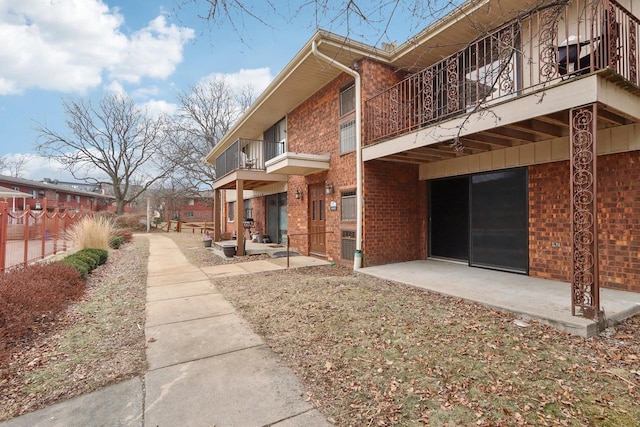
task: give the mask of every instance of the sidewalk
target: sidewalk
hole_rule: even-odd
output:
[[[146,235],[150,242],[150,250],[147,285],[146,334],[148,371],[143,378],[135,378],[2,423],[0,427],[31,426],[164,426],[277,426],[282,427],[305,426],[330,426],[325,418],[306,401],[302,387],[291,370],[282,365],[262,340],[235,311],[234,307],[217,291],[209,279],[231,275],[258,273],[285,268],[282,259],[267,260],[200,268],[190,264],[171,239],[156,235]],[[315,265],[323,262],[313,258],[296,257],[292,266]]]

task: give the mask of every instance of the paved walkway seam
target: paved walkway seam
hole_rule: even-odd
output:
[[[270,427],[278,424],[298,417],[305,414],[311,413],[318,410],[314,407],[311,408],[296,414],[279,420],[272,423],[266,424],[261,427]]]
[[[194,321],[208,319],[217,318],[225,316],[234,315],[238,315],[235,311],[233,312],[223,313],[200,317],[185,319],[173,321],[165,323],[159,323],[148,326],[145,325],[145,328],[152,328],[169,325],[178,324],[190,321]],[[167,299],[162,301],[168,301]]]
[[[218,353],[207,356],[191,359],[187,361],[178,362],[170,364],[156,368],[148,369],[146,373],[158,371],[163,369],[170,368],[181,365],[187,363],[196,362],[209,359],[240,352],[247,350],[258,348],[266,346],[267,345],[263,343],[255,345],[244,347],[240,349],[232,350]]]
[[[180,296],[178,297],[171,297],[155,299],[150,301],[147,301],[147,303],[151,303],[158,302],[174,300],[185,298],[185,296]],[[222,294],[219,292],[207,292],[205,293],[197,293],[189,294],[188,297],[194,297],[207,295],[216,294]]]

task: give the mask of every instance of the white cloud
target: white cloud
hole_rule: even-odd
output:
[[[160,114],[165,113],[171,115],[175,114],[178,108],[178,105],[162,100],[150,100],[138,105],[139,107],[146,111],[150,117],[158,117]]]
[[[127,36],[121,29],[124,24],[124,17],[115,9],[111,9],[100,0],[66,0],[62,1],[24,0],[0,1],[0,89],[0,95],[20,93],[29,88],[37,88],[67,92],[80,92],[102,85],[106,71],[110,79],[132,82],[139,82],[142,77],[165,78],[175,71],[176,64],[182,61],[182,51],[185,43],[195,36],[192,29],[168,25],[164,17],[160,16],[150,22],[148,26]]]
[[[172,74],[177,64],[182,61],[182,49],[185,43],[194,37],[193,29],[176,27],[173,23],[168,27],[164,16],[159,16],[150,22],[148,26],[133,34],[127,47],[123,60],[110,68],[110,74],[113,78],[131,83],[138,83],[142,77],[165,78]]]
[[[9,161],[15,161],[23,158],[27,156],[28,160],[21,168],[20,177],[33,180],[41,180],[45,178],[57,179],[61,181],[75,181],[71,173],[65,170],[62,164],[53,159],[41,156],[16,153],[6,154],[5,159]],[[0,174],[7,175],[12,174],[8,168],[4,170],[0,171]]]
[[[116,94],[124,94],[127,92],[126,91],[121,83],[116,81],[112,81],[104,87],[105,91]]]
[[[148,87],[144,87],[136,89],[131,92],[131,96],[135,99],[147,99],[157,95],[160,94],[160,89],[156,86],[150,86]]]
[[[229,86],[235,91],[240,91],[248,85],[251,85],[255,91],[256,96],[260,94],[270,84],[273,79],[270,69],[271,68],[266,67],[262,68],[252,69],[242,69],[235,73],[213,73],[201,79],[201,82],[223,78]]]

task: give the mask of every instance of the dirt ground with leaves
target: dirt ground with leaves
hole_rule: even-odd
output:
[[[216,286],[254,328],[297,374],[307,389],[308,398],[335,424],[341,426],[389,426],[393,425],[482,426],[554,425],[567,426],[640,426],[640,317],[632,318],[597,337],[586,340],[534,322],[527,327],[518,326],[513,315],[493,310],[477,304],[365,276],[337,266],[325,266],[215,280]],[[205,251],[195,250],[189,237],[172,235],[193,264],[204,265],[212,262]]]
[[[111,251],[107,263],[93,271],[88,277],[84,297],[56,318],[54,322],[45,324],[32,336],[12,351],[11,364],[0,368],[0,420],[4,420],[144,373],[146,369],[144,329],[148,248],[148,239],[136,238],[133,242]]]

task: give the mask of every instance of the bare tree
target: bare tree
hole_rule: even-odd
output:
[[[223,23],[229,24],[242,41],[248,28],[246,21],[271,28],[273,19],[277,17],[286,21],[300,23],[304,18],[310,27],[323,28],[331,31],[338,30],[350,37],[377,38],[376,43],[389,39],[388,31],[394,20],[403,19],[402,25],[409,27],[410,31],[420,30],[427,24],[440,18],[464,1],[462,0],[387,0],[376,2],[365,0],[292,0],[285,2],[269,0],[264,2],[251,2],[244,0],[176,0],[177,9],[181,12],[193,13],[190,9],[196,9],[195,14],[212,28]],[[410,12],[410,21],[406,20],[406,11]]]
[[[108,182],[113,188],[118,214],[123,213],[125,205],[135,200],[152,184],[168,175],[173,167],[164,163],[160,157],[162,146],[166,139],[165,118],[151,118],[142,110],[137,107],[132,99],[125,95],[111,94],[101,99],[96,107],[90,100],[69,100],[63,101],[68,133],[59,132],[44,125],[39,125],[36,129],[39,133],[36,149],[39,154],[52,158],[60,162],[77,179],[89,182]]]
[[[178,94],[179,112],[172,122],[171,131],[168,136],[171,142],[166,146],[168,150],[167,157],[173,164],[176,170],[176,176],[180,175],[184,181],[190,182],[193,190],[206,186],[210,188],[216,177],[214,167],[203,161],[207,154],[227,132],[233,124],[253,101],[253,89],[249,86],[244,87],[239,93],[235,92],[224,78],[219,77],[194,86],[190,90]]]
[[[4,159],[0,159],[0,169],[4,169],[8,170],[10,176],[18,178],[23,176],[24,172],[24,168],[29,161],[31,160],[31,156],[24,154],[19,154],[10,159],[5,157]]]

